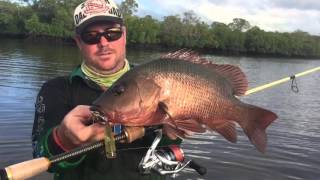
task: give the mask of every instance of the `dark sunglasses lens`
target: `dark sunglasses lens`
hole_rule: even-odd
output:
[[[122,35],[122,31],[116,31],[112,30],[110,31],[106,31],[102,33],[98,32],[93,32],[95,31],[90,32],[86,32],[81,34],[81,39],[87,44],[96,44],[100,42],[101,36],[104,36],[109,42],[114,41],[120,39]]]
[[[111,32],[106,32],[105,34],[105,38],[109,41],[114,41],[120,39],[122,35],[122,31],[109,31]]]
[[[83,41],[84,42],[87,44],[95,44],[99,42],[100,40],[100,34],[97,32],[86,32],[82,34],[81,33],[81,38]]]

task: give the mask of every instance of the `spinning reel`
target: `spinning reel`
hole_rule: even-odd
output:
[[[206,169],[198,164],[192,160],[185,162],[184,151],[177,145],[173,145],[166,147],[157,148],[158,145],[162,137],[162,130],[156,130],[157,135],[152,144],[148,150],[146,154],[142,159],[139,164],[139,169],[141,174],[150,174],[151,172],[155,172],[161,175],[170,175],[174,178],[181,171],[188,166],[189,167],[197,171],[201,175],[206,174]]]

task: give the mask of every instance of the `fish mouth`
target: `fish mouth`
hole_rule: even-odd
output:
[[[91,107],[90,105],[90,110],[92,114],[91,120],[92,118],[92,124],[95,123],[107,124],[109,122],[110,118],[101,110],[100,106],[92,105]]]

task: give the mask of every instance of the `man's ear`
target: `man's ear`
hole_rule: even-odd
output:
[[[75,35],[73,38],[75,41],[77,45],[80,50],[82,49],[80,36],[79,35]]]

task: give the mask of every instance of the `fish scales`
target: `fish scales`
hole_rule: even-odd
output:
[[[183,59],[168,58],[155,60],[139,66],[131,70],[125,74],[117,81],[93,103],[92,107],[103,114],[109,121],[129,126],[143,126],[163,124],[165,133],[171,138],[182,137],[182,138],[195,132],[205,132],[207,129],[216,131],[231,142],[236,142],[237,138],[235,126],[235,122],[240,125],[249,139],[256,147],[259,151],[264,152],[267,141],[265,130],[277,117],[273,112],[259,107],[241,102],[235,95],[239,96],[244,94],[247,91],[248,83],[244,74],[239,67],[231,65],[220,65],[198,59],[195,61],[189,58]]]
[[[146,71],[141,71],[137,70],[138,72],[145,73],[146,76],[150,76],[164,91],[170,91],[170,93],[162,93],[165,95],[160,100],[166,99],[170,95],[171,99],[167,106],[176,106],[175,111],[171,111],[171,116],[179,118],[182,116],[193,117],[199,119],[203,118],[207,119],[213,115],[214,113],[217,117],[221,111],[218,105],[228,103],[223,96],[227,96],[232,93],[227,93],[230,88],[228,83],[214,72],[203,66],[187,62],[179,61],[166,61],[160,60],[147,64],[143,69]],[[231,99],[235,97],[227,97]]]

